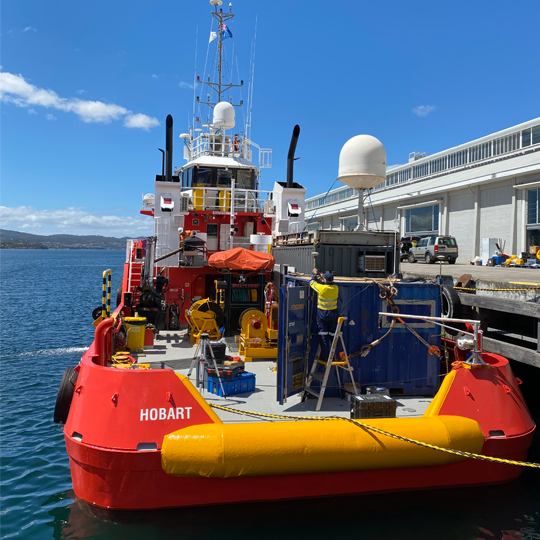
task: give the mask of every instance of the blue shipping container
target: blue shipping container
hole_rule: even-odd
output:
[[[391,322],[389,317],[379,317],[379,312],[390,312],[389,304],[379,296],[380,290],[375,282],[337,282],[339,289],[338,306],[339,315],[347,318],[343,331],[343,337],[355,374],[355,379],[363,387],[377,385],[388,387],[394,395],[435,395],[440,383],[440,361],[437,356],[429,354],[428,348],[402,323],[397,321],[392,331],[363,358],[359,353],[361,347],[381,338],[388,332]],[[402,315],[441,316],[441,289],[437,283],[395,283],[398,294],[392,299]],[[405,323],[417,333],[430,345],[441,347],[441,327],[427,321],[404,319]],[[308,364],[303,373],[308,373],[314,360],[319,344],[318,330],[316,324],[316,304],[310,301],[308,328],[310,328],[311,340],[308,357]],[[338,380],[333,369],[325,395],[339,395]],[[286,276],[285,283],[292,287],[309,285],[309,279],[290,276]],[[347,373],[341,369],[340,374],[342,382],[350,382]],[[310,294],[315,294],[311,288]],[[291,388],[288,395],[293,393]]]

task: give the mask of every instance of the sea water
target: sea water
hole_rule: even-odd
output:
[[[61,426],[52,422],[57,389],[65,368],[76,365],[93,338],[91,311],[102,303],[102,271],[111,268],[113,280],[113,308],[125,258],[124,251],[56,250],[3,250],[0,254],[1,392],[0,537],[28,539],[108,539],[193,538],[319,539],[346,538],[379,539],[419,539],[508,540],[517,538],[540,539],[540,469],[529,469],[516,481],[500,486],[390,494],[271,503],[237,504],[229,506],[144,512],[114,512],[93,508],[76,497],[72,489],[69,467]],[[529,461],[540,462],[540,439],[537,435],[529,456]]]

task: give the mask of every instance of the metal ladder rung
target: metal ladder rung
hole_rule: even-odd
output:
[[[357,395],[357,388],[353,373],[354,369],[350,364],[343,338],[342,328],[346,317],[339,317],[337,327],[334,336],[329,354],[328,360],[316,359],[313,363],[311,370],[308,377],[306,386],[303,393],[308,393],[318,397],[316,411],[320,411],[326,389],[329,376],[332,367],[344,369],[348,372],[352,382],[354,394]],[[339,339],[341,342],[343,349],[344,360],[332,360],[336,351]],[[320,392],[313,391],[310,386],[314,379],[322,382]],[[318,363],[325,367],[324,374],[317,372]],[[339,375],[337,371],[338,383],[341,388],[341,381]],[[316,355],[318,357],[318,350]]]

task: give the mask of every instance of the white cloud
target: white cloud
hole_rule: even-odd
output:
[[[159,76],[155,74],[152,74],[152,78],[156,78],[155,79],[159,78]]]
[[[180,82],[179,85],[180,88],[185,89],[192,89],[195,87],[191,84],[186,82]]]
[[[81,95],[85,93],[87,93],[87,91],[82,89],[80,89],[75,92],[80,95]]]
[[[422,105],[416,107],[412,109],[412,112],[416,115],[420,117],[426,116],[427,115],[435,109],[435,106],[431,105]]]
[[[37,112],[33,109],[31,108],[27,110],[28,114],[37,114]]]
[[[55,210],[38,210],[30,206],[10,207],[0,206],[0,227],[10,230],[24,230],[28,232],[34,230],[42,234],[53,234],[58,232],[72,234],[97,234],[120,237],[127,236],[139,236],[152,233],[153,220],[146,216],[135,216],[137,217],[113,215],[87,211],[83,208],[71,207]]]
[[[29,26],[27,27],[26,27],[21,31],[24,32],[32,31],[36,33],[37,33],[37,29],[33,27]]]
[[[22,76],[0,71],[0,101],[14,104],[20,107],[27,107],[35,105],[52,108],[65,112],[73,112],[85,123],[109,123],[122,117],[127,116],[125,123],[127,127],[141,128],[146,130],[159,125],[159,121],[155,118],[140,114],[134,114],[129,110],[121,106],[111,103],[105,103],[98,101],[83,100],[76,98],[63,98],[57,95],[54,91],[36,87],[27,82]]]
[[[50,121],[57,120],[57,116],[56,118],[52,113],[51,115],[50,113],[45,115],[45,118]]]
[[[113,104],[108,104],[97,101],[86,101],[73,98],[70,101],[65,110],[73,112],[79,116],[85,123],[109,123],[113,120],[116,120],[130,112],[130,111],[123,107]]]
[[[138,113],[140,114],[132,114],[128,116],[124,119],[124,125],[129,128],[138,128],[146,130],[159,125],[159,121],[155,118],[150,117],[146,115]]]

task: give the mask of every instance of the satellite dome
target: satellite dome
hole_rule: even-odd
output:
[[[143,204],[147,207],[154,207],[155,202],[155,198],[154,194],[148,193],[143,196]]]
[[[235,111],[233,105],[228,102],[220,102],[216,104],[214,110],[213,125],[216,127],[226,129],[230,129],[234,128],[235,124]]]
[[[386,153],[383,144],[375,137],[368,135],[358,135],[348,140],[342,148],[339,159],[339,167],[338,180],[346,185],[355,189],[369,189],[374,187],[386,179]]]

